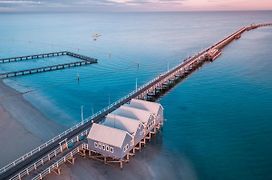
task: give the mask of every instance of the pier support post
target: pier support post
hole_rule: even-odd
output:
[[[76,158],[72,157],[66,160],[68,161],[68,162],[73,165],[75,161],[75,159]]]
[[[129,154],[126,155],[127,163],[129,160]]]
[[[79,151],[79,154],[83,157],[87,156],[86,155],[86,151],[87,150],[83,149]]]
[[[104,157],[104,164],[107,164],[107,159],[108,158]]]
[[[61,169],[59,168],[55,168],[53,171],[58,175],[62,174],[61,173]]]
[[[90,149],[88,155],[89,153],[89,157],[93,156],[92,155],[92,153]]]

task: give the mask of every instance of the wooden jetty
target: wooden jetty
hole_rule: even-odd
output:
[[[0,78],[6,78],[20,76],[29,75],[37,73],[60,70],[62,69],[75,67],[89,65],[95,63],[97,63],[97,59],[78,54],[66,51],[61,51],[63,52],[46,53],[46,54],[33,55],[17,57],[10,58],[0,59],[0,63],[16,62],[19,61],[34,59],[45,58],[57,56],[62,56],[66,55],[75,58],[80,59],[80,61],[79,61],[68,63],[54,65],[41,67],[23,70],[16,71],[10,72],[0,73]]]
[[[96,61],[96,59],[79,54],[68,51],[60,51],[58,52],[46,53],[33,55],[21,56],[16,57],[4,58],[0,59],[0,64],[3,63],[8,63],[21,61],[30,60],[46,58],[61,56],[68,56],[83,60],[88,61],[92,61],[90,62]]]
[[[54,71],[63,69],[68,68],[80,66],[83,66],[95,63],[97,62],[85,61],[77,61],[79,62],[74,62],[62,64],[55,65],[42,67],[30,69],[25,70],[15,71],[11,72],[3,73],[0,74],[0,78],[6,78],[18,76],[29,75],[37,73],[47,72],[50,71]]]
[[[61,164],[67,162],[74,162],[73,157],[77,152],[82,155],[86,155],[88,148],[86,143],[84,142],[93,124],[101,122],[110,113],[111,113],[134,98],[146,100],[150,96],[154,102],[157,99],[197,69],[207,62],[213,61],[223,49],[227,45],[234,41],[245,32],[254,29],[265,26],[271,26],[272,24],[260,24],[258,25],[251,25],[240,29],[229,36],[191,57],[186,59],[182,62],[168,71],[160,75],[127,95],[84,120],[67,130],[45,143],[0,169],[0,179],[6,179],[19,180],[25,177],[29,177],[30,174],[35,175],[32,179],[43,179],[48,173],[55,172],[59,173]],[[73,152],[71,156],[67,156],[66,152]],[[82,145],[76,146],[82,142]],[[36,169],[41,168],[40,171]]]

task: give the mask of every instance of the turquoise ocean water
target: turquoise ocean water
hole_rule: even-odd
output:
[[[22,92],[32,91],[24,95],[51,120],[68,128],[74,124],[80,121],[80,106],[84,104],[84,115],[88,116],[130,92],[134,90],[136,77],[140,86],[157,75],[177,64],[182,60],[219,40],[243,26],[253,23],[272,22],[272,12],[266,12],[162,13],[151,13],[59,14],[0,14],[0,58],[64,50],[72,51],[97,58],[99,63],[88,66],[28,76],[6,79],[6,83]],[[233,43],[224,50],[222,55],[214,63],[208,64],[196,72],[160,99],[165,109],[166,122],[159,141],[150,145],[151,151],[157,152],[155,156],[163,156],[169,159],[173,159],[171,166],[161,164],[164,170],[174,174],[175,179],[180,179],[183,170],[188,169],[199,180],[219,179],[234,180],[238,179],[257,180],[267,180],[272,179],[272,70],[272,53],[271,49],[272,39],[272,28],[267,27],[245,33],[240,40]],[[58,57],[48,59],[27,61],[0,65],[0,71],[4,72],[47,65],[75,61],[69,57]],[[95,33],[101,33],[101,37],[95,42],[91,36]],[[186,159],[186,165],[179,163],[179,159]],[[77,79],[78,73],[80,77],[79,83]]]

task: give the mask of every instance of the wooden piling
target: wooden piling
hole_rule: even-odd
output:
[[[73,165],[75,162],[75,158],[73,157],[69,158],[66,160],[71,164]]]
[[[58,175],[62,174],[61,173],[61,169],[58,167],[56,168],[54,168],[53,171],[55,173]]]

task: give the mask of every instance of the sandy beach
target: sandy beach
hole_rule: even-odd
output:
[[[63,127],[59,126],[48,119],[40,112],[27,101],[24,98],[22,94],[11,88],[7,86],[0,80],[0,148],[0,168],[12,161],[16,159],[22,155],[30,151],[44,142],[48,140],[62,131]]]

